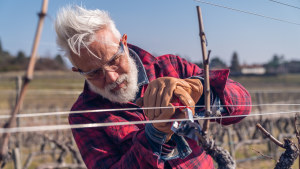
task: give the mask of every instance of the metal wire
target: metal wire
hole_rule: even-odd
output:
[[[171,122],[178,121],[186,121],[190,119],[167,119],[165,120],[158,120],[140,121],[116,122],[96,123],[83,124],[63,125],[56,125],[36,126],[25,127],[7,128],[2,128],[0,129],[0,133],[8,133],[27,132],[50,131],[55,130],[59,130],[76,129],[83,128],[104,127],[114,126],[131,125],[141,124],[154,123]],[[231,118],[247,117],[256,116],[268,116],[272,115],[289,114],[299,113],[300,111],[300,110],[296,110],[298,111],[278,112],[273,112],[260,114],[238,115],[229,116],[215,117],[197,117],[193,119],[196,120],[206,120],[204,119],[213,120]]]
[[[45,89],[35,89],[33,90],[28,90],[28,93],[33,94],[55,94],[72,95],[77,95],[83,92],[80,90],[69,90]],[[277,90],[271,90],[267,89],[265,90],[248,90],[249,93],[263,93],[261,94],[268,93],[276,93],[274,94],[283,93],[300,93],[300,90],[298,89],[293,89]],[[0,94],[5,93],[16,93],[16,91],[14,90],[2,90],[1,89]]]
[[[202,3],[209,5],[210,5],[226,9],[229,9],[230,10],[239,12],[252,15],[261,17],[269,19],[278,21],[291,24],[298,25],[300,26],[300,23],[293,22],[281,19],[268,16],[252,12],[248,11],[246,11],[242,10],[229,7],[217,4],[215,4],[213,3],[200,0],[194,0],[194,1]]]
[[[291,7],[296,9],[300,9],[300,7],[295,6],[285,3],[273,0],[268,0],[272,2],[273,2],[286,6]]]
[[[162,109],[173,108],[171,107],[145,107],[143,108],[129,108],[111,109],[104,109],[88,110],[70,111],[51,112],[39,113],[33,113],[19,114],[15,116],[18,118],[39,117],[46,116],[52,116],[63,115],[76,114],[93,113],[100,112],[104,112],[123,111],[130,111],[145,110],[158,109]],[[245,106],[249,107],[260,106],[300,106],[300,104],[256,104],[252,105],[221,105],[219,106],[226,107],[236,107]],[[10,115],[0,115],[0,119],[5,119],[10,118]],[[190,106],[192,107],[199,108],[203,108],[206,106],[202,105],[200,106]],[[173,106],[176,108],[182,108],[186,106],[184,106]],[[210,107],[219,107],[214,105],[213,105]]]

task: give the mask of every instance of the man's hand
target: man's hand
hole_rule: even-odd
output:
[[[197,103],[201,96],[203,92],[203,87],[201,81],[198,79],[179,79],[171,77],[163,77],[155,80],[149,83],[144,95],[144,97],[137,100],[137,105],[145,107],[172,107],[170,108],[153,109],[145,110],[145,115],[151,120],[156,120],[176,118],[185,118],[185,114],[179,110],[175,112],[175,108],[170,104],[177,102],[177,97],[180,102],[186,106],[192,107],[193,113],[194,115],[194,109],[195,103]],[[171,130],[172,123],[153,123],[153,126],[160,131],[169,134],[170,136],[174,133]]]

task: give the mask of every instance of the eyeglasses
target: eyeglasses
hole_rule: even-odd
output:
[[[87,72],[83,72],[82,70],[78,69],[78,72],[82,75],[84,76],[88,79],[92,79],[99,78],[101,79],[105,77],[105,71],[115,71],[119,69],[121,61],[121,58],[124,54],[124,44],[121,42],[120,42],[118,51],[111,57],[111,59],[100,68],[95,69]]]

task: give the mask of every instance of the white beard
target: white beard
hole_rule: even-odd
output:
[[[128,57],[130,69],[130,70],[128,74],[124,74],[120,75],[118,79],[113,83],[108,85],[103,89],[101,89],[95,86],[87,80],[88,83],[91,90],[96,93],[111,101],[112,102],[122,103],[126,103],[135,99],[136,94],[138,91],[138,83],[137,85],[138,79],[138,72],[136,64],[133,59],[129,56]],[[127,82],[127,85],[117,91],[112,91],[112,90],[124,81]]]

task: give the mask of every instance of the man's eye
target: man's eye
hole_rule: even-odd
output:
[[[102,73],[102,69],[97,69],[99,70],[96,70],[88,74],[89,79],[90,78],[93,78],[97,76],[97,74],[98,76],[101,71]]]
[[[109,64],[109,66],[116,65],[118,65],[120,60],[120,55],[117,55],[119,56],[115,56],[117,57],[113,59]]]

